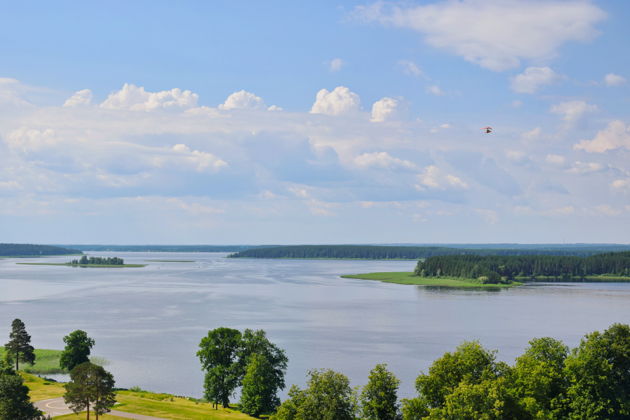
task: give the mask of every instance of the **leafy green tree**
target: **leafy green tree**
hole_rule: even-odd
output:
[[[370,373],[367,385],[363,389],[361,395],[362,410],[363,418],[367,420],[396,420],[400,418],[399,406],[397,402],[397,392],[400,382],[393,373],[389,372],[385,364],[378,364]]]
[[[569,419],[618,420],[630,418],[630,327],[626,324],[615,324],[602,333],[597,331],[587,335],[567,359],[565,364],[567,376],[570,382],[569,388],[567,392],[571,410]]]
[[[258,418],[260,414],[272,412],[279,404],[279,399],[277,396],[277,388],[274,381],[276,381],[274,368],[270,361],[263,355],[254,354],[249,357],[249,362],[246,373],[243,379],[240,404],[241,411]]]
[[[271,419],[276,420],[355,420],[357,416],[357,397],[355,393],[350,387],[348,378],[343,374],[330,370],[313,370],[309,372],[308,388],[302,391],[293,386],[290,393],[290,398],[281,405],[277,412]]]
[[[89,338],[86,332],[81,330],[76,330],[63,338],[66,345],[60,357],[60,367],[70,371],[76,366],[89,361],[89,356],[92,348],[95,343],[93,339]]]
[[[203,368],[206,372],[204,383],[205,392],[205,396],[208,400],[217,403],[221,403],[226,409],[229,405],[229,399],[239,385],[241,376],[242,365],[239,361],[238,355],[241,348],[241,334],[238,330],[222,327],[209,331],[207,336],[202,339],[200,343],[200,349],[197,353]]]
[[[27,332],[24,323],[19,319],[15,319],[12,323],[12,330],[10,334],[10,341],[5,346],[6,351],[10,354],[11,359],[15,362],[15,370],[19,371],[19,361],[33,365],[35,361],[35,355],[33,346],[30,345],[31,337]]]
[[[23,379],[12,370],[11,367],[0,360],[0,420],[31,420],[43,418],[41,413],[30,401],[29,394],[29,390],[23,383]]]
[[[563,419],[567,418],[566,396],[568,383],[564,370],[565,361],[569,352],[568,348],[560,341],[548,337],[531,340],[524,354],[517,358],[514,366],[511,386],[523,410],[533,419]]]
[[[285,388],[285,375],[288,363],[288,359],[284,351],[269,341],[264,330],[257,330],[245,329],[241,338],[241,347],[238,353],[239,364],[242,374],[244,376],[252,355],[257,354],[266,358],[272,369],[273,375],[269,378],[275,388],[280,390]]]
[[[64,400],[75,413],[79,413],[80,411],[87,410],[87,419],[89,420],[90,412],[90,407],[92,407],[98,420],[99,415],[109,412],[115,403],[115,395],[114,388],[115,382],[113,376],[102,367],[89,362],[85,362],[75,367],[70,373],[70,381],[65,386],[66,392],[64,395]]]

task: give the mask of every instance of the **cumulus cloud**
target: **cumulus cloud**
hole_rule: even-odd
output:
[[[573,174],[588,174],[592,173],[599,172],[605,169],[605,166],[599,163],[595,162],[586,162],[576,161],[571,168],[566,171]]]
[[[540,137],[542,131],[540,127],[536,127],[522,134],[522,137],[527,140],[532,140],[536,139]]]
[[[432,85],[428,87],[427,88],[427,92],[433,95],[438,96],[442,96],[444,95],[444,91],[438,86],[436,85]]]
[[[91,104],[93,96],[91,89],[84,89],[76,92],[69,98],[64,102],[63,107],[69,107],[86,106]]]
[[[257,110],[264,109],[266,106],[262,98],[250,92],[243,90],[233,93],[227,97],[224,103],[219,105],[219,108],[225,110],[240,109],[244,109]]]
[[[604,81],[605,85],[611,87],[624,85],[627,81],[625,78],[619,75],[611,73],[609,73],[604,77]]]
[[[569,124],[573,124],[582,118],[585,114],[596,111],[599,108],[595,105],[591,104],[581,100],[575,100],[573,101],[568,101],[564,102],[554,105],[550,108],[550,112],[561,115],[564,120]]]
[[[624,148],[630,150],[630,126],[628,126],[622,121],[616,120],[609,123],[605,129],[598,132],[593,140],[583,140],[573,147],[577,150],[583,150],[592,153],[603,153],[610,150],[620,149]]]
[[[53,129],[33,129],[26,127],[21,127],[8,133],[6,140],[9,147],[14,150],[24,153],[28,153],[34,151],[38,151],[58,144],[62,142],[62,140]]]
[[[595,25],[606,17],[605,13],[590,1],[574,0],[567,1],[551,0],[522,1],[518,0],[463,0],[459,1],[441,1],[432,4],[403,6],[386,4],[381,2],[357,8],[356,14],[363,19],[397,27],[411,29],[422,34],[429,45],[448,51],[485,68],[500,71],[517,67],[522,60],[537,60],[552,58],[561,45],[571,41],[588,41],[598,34]]]
[[[630,192],[630,179],[616,179],[611,183],[611,187],[616,190],[621,191]]]
[[[455,175],[446,173],[441,169],[434,165],[425,167],[422,173],[417,175],[417,179],[418,183],[414,186],[421,191],[429,189],[444,190],[452,189],[463,190],[468,189],[468,184]]]
[[[555,83],[562,78],[562,77],[549,67],[529,67],[524,70],[524,72],[513,77],[511,83],[512,90],[519,93],[525,93],[532,94],[538,91],[541,87]]]
[[[565,156],[554,154],[548,154],[545,159],[546,162],[550,164],[555,165],[561,166],[565,164],[566,160]]]
[[[20,95],[24,91],[24,86],[17,79],[0,77],[0,105],[5,104],[5,105],[22,107],[23,106],[30,106],[31,104]]]
[[[368,168],[373,167],[389,169],[390,168],[394,168],[415,169],[416,165],[412,162],[393,157],[388,152],[373,152],[371,153],[364,153],[358,156],[354,159],[354,163],[359,167],[364,168]]]
[[[329,91],[326,89],[322,89],[317,93],[315,101],[311,109],[311,113],[317,114],[336,115],[352,114],[358,112],[360,108],[360,100],[359,96],[348,88],[343,86],[338,86],[333,91]]]
[[[422,70],[417,64],[412,61],[408,60],[399,60],[398,63],[399,66],[405,74],[412,76],[419,77],[424,75],[423,71]]]
[[[149,92],[145,91],[144,87],[139,87],[135,85],[125,83],[119,91],[111,93],[104,102],[99,105],[106,109],[118,109],[138,111],[151,111],[159,109],[183,109],[195,107],[198,100],[198,95],[188,90],[182,90],[178,88],[156,92]]]
[[[371,122],[384,122],[390,120],[394,120],[400,118],[402,113],[400,101],[394,98],[384,97],[372,105],[371,118]]]
[[[329,63],[329,71],[332,72],[336,72],[340,71],[345,64],[345,62],[340,58],[333,58]]]
[[[197,172],[212,171],[216,171],[224,167],[228,166],[227,162],[214,156],[213,154],[196,150],[191,150],[186,144],[176,144],[172,149],[177,155],[177,157],[181,157],[181,162],[192,166]]]

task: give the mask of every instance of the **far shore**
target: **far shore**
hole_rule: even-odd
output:
[[[118,265],[112,264],[82,264],[60,263],[15,263],[21,265],[33,265],[56,266],[79,267],[84,267],[91,268],[89,267],[100,268],[137,268],[146,267],[146,264],[122,264]]]

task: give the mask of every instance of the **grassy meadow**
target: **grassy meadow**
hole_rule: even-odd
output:
[[[343,275],[342,278],[360,279],[367,280],[373,280],[390,283],[426,286],[461,288],[503,288],[521,285],[521,283],[515,282],[508,284],[483,284],[465,279],[452,277],[421,277],[417,276],[412,272],[379,272],[375,273],[370,273],[351,275]]]

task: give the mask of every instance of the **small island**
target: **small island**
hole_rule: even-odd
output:
[[[89,257],[84,255],[79,259],[75,259],[66,263],[16,263],[23,265],[45,265],[60,266],[83,267],[101,267],[105,268],[140,267],[145,267],[147,264],[125,264],[123,258],[113,257]]]

